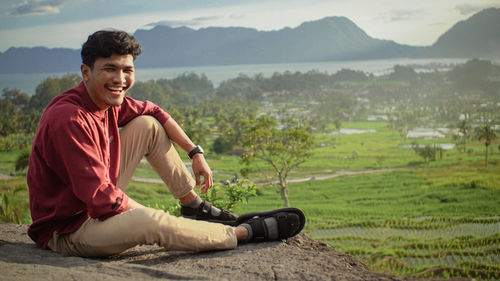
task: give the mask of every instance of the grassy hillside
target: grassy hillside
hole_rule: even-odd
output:
[[[355,256],[376,271],[405,276],[446,278],[453,277],[469,277],[479,279],[500,279],[500,165],[499,140],[492,142],[488,169],[484,165],[484,145],[478,142],[468,144],[468,152],[460,152],[456,148],[444,151],[443,158],[427,163],[410,148],[401,145],[411,145],[412,140],[403,139],[399,134],[390,130],[385,122],[345,122],[343,128],[372,131],[354,134],[314,134],[315,146],[312,158],[291,175],[292,179],[308,178],[304,181],[290,184],[290,205],[302,208],[307,216],[306,232],[314,238],[324,241],[338,250]],[[259,162],[248,178],[258,184],[257,197],[250,198],[249,203],[233,210],[238,213],[282,207],[282,202],[279,195],[270,185],[259,184],[273,180],[272,174],[267,166]],[[163,184],[132,181],[126,193],[144,205],[166,209],[177,204]],[[12,203],[24,210],[22,217],[24,223],[30,223],[27,211],[27,194],[23,176],[0,181],[0,187],[3,193],[9,195]],[[222,181],[233,177],[239,170],[240,165],[238,156],[219,156],[208,154],[208,160],[214,171],[215,181]],[[0,153],[0,173],[11,174],[17,153]],[[147,163],[141,163],[135,175],[139,177],[157,178]],[[416,140],[421,144],[453,143],[451,139]],[[368,174],[345,173],[368,170],[380,172]],[[11,190],[16,186],[24,189],[14,194]],[[324,180],[319,179],[333,175],[340,176]]]

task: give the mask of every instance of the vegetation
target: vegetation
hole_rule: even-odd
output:
[[[478,138],[480,141],[484,141],[485,149],[485,167],[489,166],[488,165],[488,148],[492,141],[496,139],[496,135],[494,131],[491,128],[489,124],[486,124],[478,129]]]
[[[306,131],[304,127],[297,124],[281,129],[276,129],[277,121],[264,115],[258,118],[245,134],[244,146],[250,150],[242,155],[242,161],[248,166],[256,159],[260,159],[272,167],[278,179],[278,186],[277,190],[281,196],[285,207],[289,207],[289,201],[288,196],[289,192],[287,179],[291,171],[306,161],[311,154],[310,149],[312,145],[312,136]]]
[[[433,64],[422,72],[411,66],[395,66],[391,73],[377,77],[366,73],[344,69],[334,74],[315,72],[276,73],[270,77],[244,75],[225,81],[216,87],[202,75],[187,73],[176,78],[136,83],[130,94],[134,97],[148,99],[163,106],[185,129],[194,140],[204,146],[218,185],[205,197],[221,207],[240,213],[281,207],[285,199],[280,191],[269,187],[277,180],[285,183],[289,205],[303,208],[308,220],[305,231],[314,238],[324,241],[340,251],[356,256],[373,270],[403,276],[445,279],[452,278],[499,279],[500,171],[500,144],[497,138],[500,96],[500,66],[488,61],[474,59],[445,71],[436,71]],[[71,75],[61,78],[50,77],[39,86],[35,95],[30,97],[15,89],[4,89],[0,105],[0,173],[8,178],[0,179],[0,221],[30,223],[27,186],[23,177],[34,132],[44,106],[64,87],[78,83],[77,76]],[[132,181],[126,191],[128,195],[145,205],[177,213],[179,204],[162,184]],[[158,178],[148,164],[141,163],[136,172],[137,177]],[[432,135],[416,136],[420,128],[426,128]],[[245,177],[255,184],[240,179],[243,169]]]

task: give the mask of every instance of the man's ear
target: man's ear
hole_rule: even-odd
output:
[[[88,82],[90,74],[91,69],[90,68],[90,67],[85,64],[82,64],[81,67],[81,71],[82,77],[84,81],[84,82]]]

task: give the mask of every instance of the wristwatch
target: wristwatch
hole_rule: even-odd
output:
[[[191,159],[195,156],[194,155],[199,153],[204,154],[204,152],[203,148],[199,145],[198,145],[188,153],[189,158]]]

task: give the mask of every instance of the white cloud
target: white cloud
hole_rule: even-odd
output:
[[[383,13],[379,18],[379,20],[390,23],[394,22],[405,21],[411,21],[421,19],[426,13],[426,12],[420,9],[410,10],[405,9],[401,10],[393,10]]]
[[[22,3],[12,6],[11,9],[7,10],[6,15],[39,15],[56,14],[60,13],[60,7],[72,0],[23,0]]]
[[[304,22],[320,19],[329,16],[344,16],[350,19],[369,35],[376,38],[393,40],[399,43],[413,45],[429,45],[433,43],[455,23],[468,17],[478,9],[500,5],[499,0],[422,0],[415,2],[396,0],[312,0],[308,1],[291,0],[258,1],[234,1],[234,5],[217,6],[182,9],[159,10],[152,13],[110,17],[79,22],[38,26],[33,23],[33,27],[0,30],[0,52],[11,46],[38,46],[79,48],[88,35],[97,30],[111,27],[132,33],[141,28],[147,28],[159,24],[174,26],[184,25],[193,28],[201,28],[211,26],[225,27],[230,26],[250,27],[260,30],[275,30],[287,27],[295,27]],[[26,0],[16,6],[20,15],[24,6],[24,12],[39,13],[56,13],[61,12],[61,16],[67,17],[64,12],[64,5],[73,2],[81,2],[89,0]],[[81,13],[90,13],[82,9]],[[130,2],[121,0],[125,4]]]
[[[488,7],[488,6],[481,5],[463,4],[461,5],[457,5],[455,8],[459,11],[461,15],[470,15],[474,13],[478,12],[483,9]]]
[[[0,50],[5,50],[12,46],[23,47],[45,46],[51,48],[59,47],[79,49],[86,40],[88,36],[98,30],[105,29],[117,29],[126,31],[132,33],[141,26],[145,24],[150,17],[139,17],[137,21],[135,16],[129,16],[125,17],[119,17],[79,22],[64,24],[59,24],[39,26],[29,27],[11,30],[0,30]]]
[[[184,26],[195,27],[203,25],[207,22],[212,22],[220,19],[222,17],[218,16],[206,16],[202,17],[197,17],[189,19],[175,20],[164,20],[150,23],[145,25],[147,27],[152,27],[160,25],[167,25],[173,27]]]

